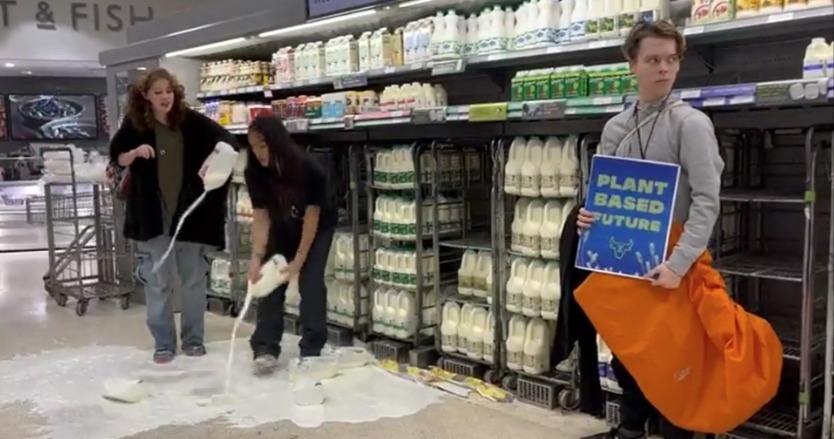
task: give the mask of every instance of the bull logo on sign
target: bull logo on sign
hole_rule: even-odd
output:
[[[614,256],[618,259],[622,259],[626,254],[632,250],[634,243],[631,239],[626,243],[617,242],[612,236],[609,242],[610,248],[614,251]]]

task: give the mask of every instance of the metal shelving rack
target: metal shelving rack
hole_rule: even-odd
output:
[[[371,345],[374,355],[378,358],[395,360],[401,363],[426,363],[424,359],[414,354],[420,348],[427,352],[433,344],[435,322],[426,324],[425,311],[437,306],[436,299],[426,293],[433,293],[433,283],[425,271],[424,261],[427,249],[432,248],[425,243],[433,238],[425,231],[424,210],[427,192],[434,192],[433,187],[440,182],[439,161],[436,156],[434,142],[428,145],[424,142],[415,142],[410,145],[411,160],[414,167],[414,180],[412,188],[385,188],[377,178],[377,154],[392,148],[376,145],[367,145],[365,149],[365,161],[368,178],[365,185],[367,196],[368,218],[374,218],[375,203],[378,195],[389,193],[407,194],[412,197],[416,207],[415,211],[414,240],[383,236],[380,230],[372,227],[369,234],[370,251],[369,256],[369,264],[373,273],[370,277],[369,290],[374,298],[372,309],[376,307],[377,292],[386,291],[379,287],[388,286],[396,291],[405,291],[414,295],[414,332],[406,338],[400,338],[374,330],[374,324],[371,325],[371,331],[377,339]],[[385,276],[377,271],[376,251],[381,247],[395,249],[409,249],[414,251],[415,261],[415,269],[413,287],[404,284],[385,281]],[[382,321],[372,310],[371,316],[374,321]],[[429,204],[430,208],[435,209],[436,199],[432,199]],[[439,254],[435,251],[434,256],[440,258]],[[424,169],[425,164],[429,164],[428,169]],[[424,164],[424,157],[428,159]]]
[[[442,239],[440,231],[436,226],[433,230],[433,247],[443,252],[450,252],[453,256],[444,260],[436,259],[435,272],[440,274],[434,281],[434,291],[438,298],[438,328],[435,340],[435,347],[440,356],[438,366],[450,372],[465,376],[480,378],[489,383],[500,382],[502,372],[501,351],[501,323],[497,314],[496,283],[492,282],[488,299],[460,294],[457,288],[459,284],[458,269],[463,263],[463,252],[472,251],[489,254],[494,266],[495,254],[491,246],[492,223],[489,218],[494,206],[494,187],[490,182],[490,175],[494,180],[495,169],[492,165],[493,141],[486,147],[480,145],[474,148],[451,145],[439,148],[435,146],[435,152],[446,152],[458,156],[458,160],[462,165],[462,174],[459,185],[455,182],[452,188],[447,185],[432,185],[432,198],[437,200],[441,190],[458,195],[460,199],[451,201],[446,204],[459,204],[463,207],[459,229],[459,236]],[[492,315],[495,323],[492,335],[492,350],[489,354],[493,361],[483,358],[474,358],[461,350],[451,352],[442,348],[443,311],[447,302],[484,308]],[[433,203],[433,218],[440,218],[440,209],[444,203]],[[463,320],[462,307],[459,322]],[[488,354],[484,345],[484,358]],[[494,278],[494,269],[490,271]]]
[[[515,390],[520,400],[548,409],[560,408],[572,411],[577,409],[579,404],[577,364],[575,360],[576,348],[563,365],[550,364],[548,373],[538,375],[510,369],[507,363],[507,350],[506,345],[509,335],[509,327],[512,316],[524,314],[510,312],[507,307],[507,294],[508,270],[513,260],[520,258],[528,261],[537,260],[545,262],[556,262],[560,260],[541,257],[532,257],[517,253],[508,248],[507,242],[510,241],[511,229],[506,219],[514,220],[515,203],[522,198],[530,198],[507,193],[505,189],[505,170],[509,154],[509,148],[512,138],[503,138],[498,141],[494,156],[497,170],[493,185],[496,196],[495,226],[496,232],[493,236],[493,247],[497,255],[496,262],[498,269],[497,282],[502,328],[504,336],[501,343],[504,348],[503,365],[508,373],[501,382],[505,389]],[[576,197],[567,196],[551,197],[540,196],[535,199],[544,200],[561,200],[566,202],[575,201]],[[581,166],[576,169],[581,182]],[[551,328],[556,321],[546,321]],[[564,140],[565,136],[559,136]]]

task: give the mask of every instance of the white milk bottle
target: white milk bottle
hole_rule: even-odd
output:
[[[512,370],[519,371],[523,369],[524,363],[524,351],[527,323],[526,318],[520,315],[515,315],[511,317],[508,327],[508,336],[506,341],[507,355],[507,367]]]
[[[834,42],[833,40],[829,48],[828,57],[826,63],[826,75],[830,78],[834,78]]]
[[[384,287],[381,286],[374,291],[374,306],[372,311],[373,331],[379,334],[387,334],[386,326],[387,327],[386,313],[387,305],[387,292]]]
[[[440,48],[445,41],[446,33],[446,27],[445,18],[442,12],[438,11],[434,17],[432,18],[433,28],[431,36],[431,58],[438,57]]]
[[[511,227],[511,251],[522,253],[524,250],[524,238],[523,231],[527,218],[527,209],[529,206],[531,200],[524,198],[522,198],[517,201],[515,205],[513,221]]]
[[[584,40],[586,31],[586,23],[588,15],[588,0],[575,0],[574,7],[571,16],[570,41],[575,42]]]
[[[521,195],[522,191],[522,169],[525,159],[527,143],[523,137],[516,137],[513,141],[510,147],[509,157],[505,166],[505,193],[516,195]]]
[[[571,41],[572,16],[575,5],[574,0],[561,0],[561,13],[557,35],[557,43],[566,43]]]
[[[488,362],[494,364],[495,338],[495,321],[493,311],[490,309],[488,313],[486,325],[483,335],[483,359]]]
[[[626,37],[633,27],[636,22],[640,7],[640,0],[622,0],[622,11],[619,16],[617,26],[619,30],[619,35],[622,37]]]
[[[549,136],[544,145],[540,170],[541,175],[540,180],[540,192],[543,197],[555,197],[559,195],[559,176],[562,152],[562,147],[561,142],[557,136]]]
[[[616,38],[619,34],[618,19],[621,15],[623,11],[623,0],[603,0],[603,16],[600,22],[600,32],[601,38],[606,39]]]
[[[480,298],[487,298],[491,292],[488,288],[487,282],[489,275],[492,271],[492,253],[488,251],[478,251],[478,259],[477,266],[474,277],[473,295]]]
[[[527,11],[528,3],[522,3],[517,9],[514,14],[515,19],[515,23],[513,31],[513,47],[516,49],[525,49],[529,44],[523,37],[525,33],[529,32],[529,23],[527,19]]]
[[[398,337],[399,329],[397,322],[399,308],[398,299],[398,291],[390,287],[386,292],[385,310],[386,330],[385,335],[393,337]]]
[[[549,341],[548,339],[549,329],[546,322],[538,317],[530,320],[526,328],[525,341],[523,352],[523,369],[526,373],[538,375],[546,372],[549,368]]]
[[[551,14],[551,18],[550,22],[552,27],[551,36],[553,42],[558,43],[560,36],[559,36],[561,20],[562,12],[562,3],[558,0],[553,0],[553,4]]]
[[[458,294],[465,296],[472,296],[474,293],[474,277],[477,271],[478,255],[474,250],[469,249],[464,252],[458,272]]]
[[[540,194],[541,168],[542,152],[544,145],[540,138],[534,136],[528,141],[525,149],[525,153],[521,171],[522,175],[521,195],[528,197],[538,197]]]
[[[458,327],[460,320],[460,308],[458,304],[454,302],[448,302],[443,305],[441,330],[442,340],[441,346],[443,351],[448,352],[456,352],[458,348]]]
[[[467,353],[468,357],[477,360],[482,360],[484,353],[484,346],[483,341],[487,322],[488,314],[486,309],[477,306],[472,313],[472,322],[468,336],[468,346]]]
[[[355,312],[351,288],[345,284],[341,284],[338,286],[339,292],[338,296],[339,300],[339,307],[341,312],[339,314],[338,322],[345,325],[352,325]],[[300,301],[300,295],[299,297],[299,303]]]
[[[803,79],[818,79],[826,77],[826,64],[831,54],[831,50],[824,38],[818,37],[812,39],[811,43],[807,46],[803,63]]]
[[[532,317],[539,317],[541,312],[541,297],[543,285],[545,280],[544,275],[544,263],[539,260],[533,260],[528,267],[527,272],[527,278],[524,285],[522,308],[522,312],[525,316]]]
[[[537,44],[549,43],[553,42],[555,29],[557,26],[552,22],[553,16],[554,0],[538,0],[536,3],[537,14],[536,12],[536,26],[537,34],[541,36],[542,40],[536,41]]]
[[[562,229],[562,204],[557,200],[550,200],[545,204],[544,211],[544,216],[540,232],[541,239],[540,242],[540,253],[543,258],[551,259],[555,259],[559,257],[560,240]]]
[[[578,190],[578,180],[577,176],[578,168],[578,159],[577,155],[578,143],[578,137],[574,135],[570,135],[564,144],[560,173],[560,193],[562,196],[573,197],[577,196]]]
[[[513,50],[515,45],[516,29],[515,31],[516,23],[516,17],[514,12],[512,8],[508,6],[504,11],[504,35],[506,39],[506,50]]]
[[[601,20],[603,17],[604,0],[587,0],[588,10],[585,25],[585,40],[596,40],[600,38],[600,28]]]
[[[558,262],[550,261],[545,265],[545,280],[541,296],[541,314],[543,318],[547,320],[556,321],[558,316],[561,296],[561,283],[560,270]]]
[[[397,337],[401,339],[405,339],[414,335],[416,331],[416,322],[415,313],[416,311],[415,298],[411,292],[401,291],[398,296],[397,319],[397,326],[398,330]]]
[[[454,10],[450,10],[445,17],[446,35],[450,49],[447,56],[453,58],[459,58],[462,54],[464,42],[464,36],[461,32],[461,23],[462,17],[458,16]]]
[[[537,257],[540,255],[540,233],[542,224],[544,217],[544,203],[540,200],[533,200],[527,207],[527,211],[525,221],[522,230],[522,253],[528,256]]]
[[[461,318],[458,327],[458,351],[465,354],[468,354],[468,341],[469,335],[472,325],[472,315],[475,309],[473,305],[466,303],[461,307]]]
[[[524,285],[527,278],[528,265],[527,261],[521,258],[516,258],[512,263],[509,278],[506,285],[506,308],[509,312],[516,313],[520,313],[522,309]]]

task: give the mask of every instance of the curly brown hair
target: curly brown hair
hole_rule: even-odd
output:
[[[160,80],[167,80],[171,86],[174,93],[174,102],[171,109],[167,115],[168,125],[173,129],[179,128],[188,107],[185,101],[184,87],[178,81],[176,77],[166,69],[160,68],[150,71],[128,87],[129,94],[127,108],[127,116],[136,129],[143,130],[152,130],[154,125],[154,118],[150,103],[145,97],[154,83]]]
[[[660,21],[647,23],[643,22],[636,24],[630,32],[621,50],[627,61],[634,61],[637,55],[642,40],[649,37],[660,38],[674,40],[676,44],[676,53],[681,60],[686,50],[686,43],[683,35],[674,25],[669,22],[661,19]]]

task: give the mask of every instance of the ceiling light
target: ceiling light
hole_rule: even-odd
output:
[[[148,69],[145,67],[137,67],[136,70],[142,71],[146,71]]]
[[[34,72],[30,71],[26,70],[28,71],[22,71],[21,73],[25,75],[32,75],[33,73]]]
[[[207,50],[214,49],[218,48],[243,42],[247,39],[243,37],[239,37],[227,40],[186,49],[176,51],[165,54],[165,57],[173,57],[186,55],[195,53]]]
[[[10,62],[8,62],[4,64],[6,68],[14,68],[15,66],[15,64]]]
[[[399,8],[405,8],[415,6],[432,2],[434,0],[411,0],[405,2],[398,5]]]
[[[266,32],[259,34],[259,37],[264,38],[313,28],[362,17],[370,16],[376,14],[378,10],[372,9],[371,9],[348,14],[305,23],[298,25]]]

